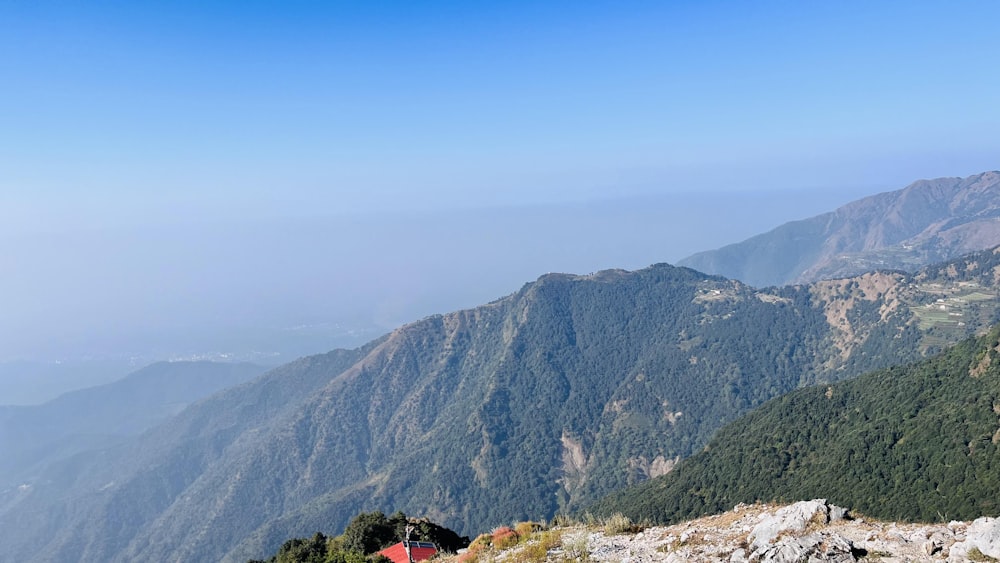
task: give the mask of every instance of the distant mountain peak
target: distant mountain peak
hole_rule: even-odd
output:
[[[709,273],[735,278],[756,286],[779,285],[850,276],[876,269],[899,269],[912,271],[931,263],[950,259],[1000,244],[1000,171],[990,171],[964,178],[951,177],[917,181],[900,190],[873,195],[847,204],[833,211],[808,219],[787,223],[771,231],[716,250],[699,253],[682,260],[678,264]]]

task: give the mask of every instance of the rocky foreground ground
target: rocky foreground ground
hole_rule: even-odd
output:
[[[666,527],[650,527],[634,533],[618,533],[582,526],[557,529],[558,541],[542,550],[532,543],[543,539],[531,539],[508,549],[481,552],[474,558],[479,561],[611,561],[623,563],[700,561],[713,562],[827,562],[875,561],[894,562],[937,561],[1000,561],[1000,519],[983,518],[970,522],[953,522],[937,524],[887,523],[855,516],[820,499],[783,506],[767,505],[739,505],[729,512]]]

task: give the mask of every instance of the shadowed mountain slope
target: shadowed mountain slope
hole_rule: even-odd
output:
[[[680,261],[679,265],[740,280],[759,287],[846,277],[877,269],[915,270],[926,264],[953,258],[1000,244],[1000,172],[992,171],[964,178],[944,178],[918,181],[901,190],[879,194],[850,203],[834,211],[808,219],[787,223],[771,231],[719,249],[696,254]]]

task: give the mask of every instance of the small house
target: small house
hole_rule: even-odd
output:
[[[425,561],[435,555],[437,551],[435,544],[429,542],[411,541],[407,542],[403,541],[377,552],[388,558],[394,563],[405,563]],[[407,552],[407,547],[409,547],[409,555]]]

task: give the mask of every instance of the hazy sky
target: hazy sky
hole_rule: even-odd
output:
[[[815,214],[861,195],[898,188],[921,177],[962,176],[1000,167],[998,2],[513,2],[122,2],[0,1],[0,311],[0,359],[125,345],[122,335],[148,334],[147,342],[210,325],[215,336],[249,326],[359,318],[386,326],[443,308],[467,306],[510,291],[545,271],[564,268],[637,267],[739,239],[784,220]],[[715,225],[711,202],[766,190],[797,194],[746,199]],[[768,207],[742,226],[737,211],[754,211],[754,202]],[[596,229],[601,210],[619,213]]]

